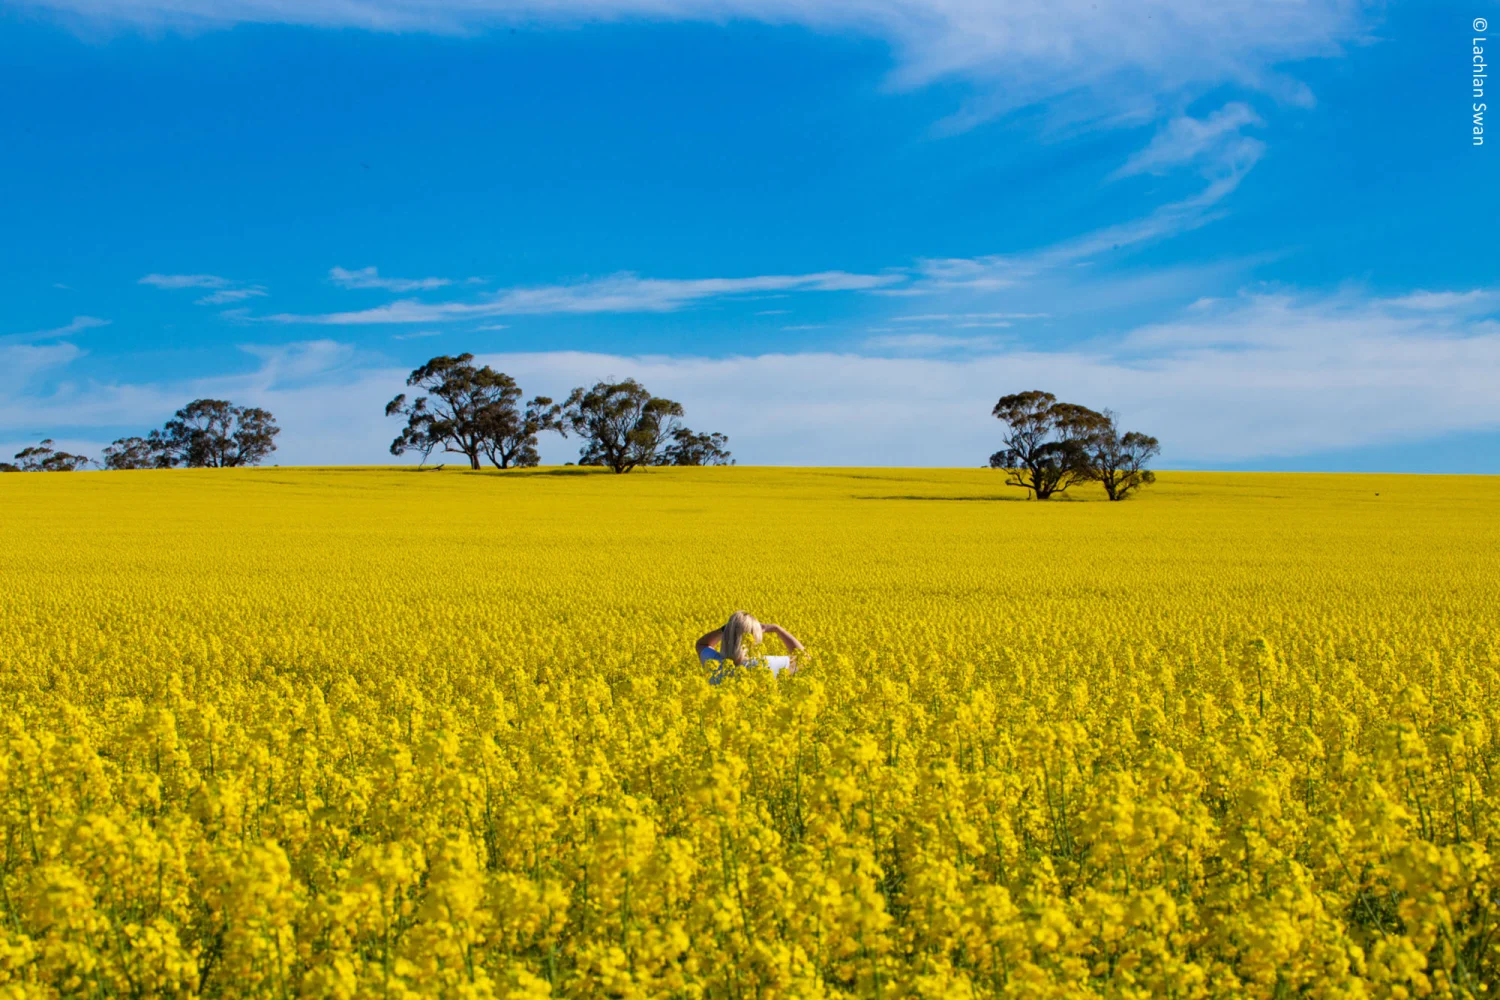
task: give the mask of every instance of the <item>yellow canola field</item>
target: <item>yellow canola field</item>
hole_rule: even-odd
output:
[[[991,470],[653,469],[622,476],[568,469],[491,473],[278,469],[0,476],[0,997],[1374,997],[1494,995],[1500,975],[1500,484],[1494,478],[1173,473],[1131,502],[1023,502]],[[809,646],[799,674],[777,680],[761,669],[710,687],[691,643],[738,607],[785,626]]]

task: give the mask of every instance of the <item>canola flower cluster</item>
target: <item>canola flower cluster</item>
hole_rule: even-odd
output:
[[[0,480],[0,997],[751,998],[755,997],[1480,997],[1500,989],[1500,760],[1500,499],[1490,478],[1171,474],[1133,503],[1013,502],[992,471],[728,469],[647,470],[627,478],[552,469],[501,473],[281,469],[18,476]],[[711,687],[691,642],[740,607],[789,627],[809,647],[793,677],[753,670]]]

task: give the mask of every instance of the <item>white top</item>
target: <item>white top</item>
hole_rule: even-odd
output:
[[[712,646],[699,649],[700,663],[707,663],[717,660],[718,666],[709,679],[710,684],[718,685],[726,678],[734,675],[737,669],[732,659],[726,659]],[[765,666],[775,675],[790,668],[791,658],[788,654],[779,656],[769,656],[749,659],[744,667]]]

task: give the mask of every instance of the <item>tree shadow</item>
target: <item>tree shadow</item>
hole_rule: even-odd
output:
[[[1029,498],[1025,496],[1015,495],[946,496],[940,495],[854,495],[851,499],[881,501],[941,501],[964,502],[1027,502]]]
[[[593,467],[530,468],[502,470],[488,470],[501,473],[504,477],[523,478],[554,477],[609,476],[618,475],[607,467]]]
[[[400,471],[411,473],[434,473],[445,472],[450,475],[482,475],[492,478],[534,478],[538,477],[614,475],[613,471],[604,467],[513,468],[504,470],[486,467],[477,470],[469,468],[465,465],[439,465],[400,467]]]

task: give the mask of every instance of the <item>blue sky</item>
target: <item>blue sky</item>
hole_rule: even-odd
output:
[[[1494,11],[1446,3],[950,0],[380,0],[280,4],[269,0],[0,0],[0,265],[0,453],[46,437],[96,455],[110,439],[157,425],[188,399],[209,394],[270,407],[284,427],[277,462],[384,463],[396,423],[380,414],[408,371],[434,354],[472,351],[540,394],[627,374],[684,403],[690,426],[726,432],[741,463],[979,465],[996,446],[995,398],[1035,387],[1102,409],[1163,440],[1166,467],[1500,472],[1500,292],[1495,245],[1496,150],[1471,146],[1471,22]],[[577,444],[544,440],[546,461],[570,460]]]

